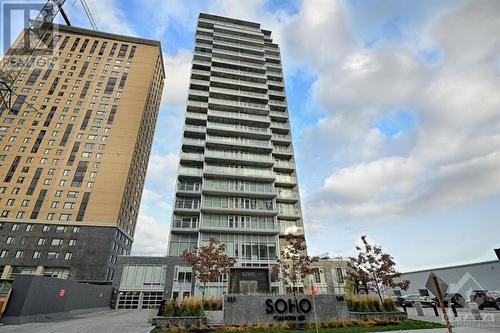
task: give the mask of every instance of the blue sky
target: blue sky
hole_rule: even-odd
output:
[[[494,259],[493,248],[499,247],[500,168],[500,72],[499,1],[483,1],[311,0],[307,1],[251,0],[182,1],[178,0],[90,1],[101,30],[161,40],[167,72],[166,84],[145,187],[133,252],[137,254],[165,254],[169,225],[196,21],[200,11],[260,22],[264,28],[272,30],[275,41],[281,46],[297,162],[308,245],[312,254],[328,252],[332,255],[350,256],[357,240],[363,233],[390,252],[404,271],[452,264]],[[74,25],[89,26],[78,7],[70,2],[68,11]]]

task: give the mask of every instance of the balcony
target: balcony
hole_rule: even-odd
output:
[[[286,235],[290,234],[295,235],[301,236],[299,235],[304,235],[304,227],[296,226],[289,226],[281,225],[280,223],[280,235]]]
[[[197,69],[192,69],[191,72],[191,74],[193,74],[205,76],[209,77],[210,75],[210,71],[201,70]]]
[[[233,74],[242,76],[247,77],[251,77],[255,78],[260,79],[263,81],[267,80],[266,74],[264,73],[259,73],[247,71],[237,70],[232,69],[224,67],[216,66],[214,66],[210,69],[214,72],[219,72],[229,74]]]
[[[240,39],[240,34],[250,35],[251,36],[255,36],[255,39],[262,39],[263,35],[261,31],[256,29],[257,30],[246,29],[243,27],[239,25],[235,25],[218,22],[211,22],[214,26],[214,31],[231,31],[236,33],[239,35],[235,37]],[[255,40],[250,37],[245,37],[253,40]],[[202,20],[201,18],[200,21]]]
[[[207,86],[207,88],[210,84],[210,81],[206,80],[192,79],[190,81],[190,85],[196,85]]]
[[[220,40],[214,38],[213,41],[213,45],[222,45],[230,47],[243,49],[246,50],[252,50],[257,51],[262,53],[262,58],[264,55],[264,51],[262,47],[251,46],[246,44],[239,43],[238,41],[233,42]],[[215,36],[219,36],[222,34],[218,34]],[[235,37],[230,37],[233,38]]]
[[[289,143],[291,142],[291,136],[288,134],[279,134],[273,133],[272,136],[272,141],[282,142]]]
[[[294,156],[293,155],[293,151],[291,148],[284,146],[274,146],[273,150],[273,154],[278,155],[285,155],[288,157]]]
[[[213,34],[215,40],[215,37],[229,38],[231,39],[245,41],[253,43],[262,45],[262,47],[264,47],[264,43],[262,39],[247,38],[247,37],[232,35],[234,34],[228,34],[221,31],[214,31]]]
[[[246,148],[252,147],[253,148],[259,148],[271,152],[273,148],[270,141],[264,140],[257,140],[248,138],[240,137],[225,137],[213,135],[207,135],[206,142],[209,143],[214,143],[219,144],[223,146],[238,146]]]
[[[274,161],[270,155],[262,154],[251,154],[235,153],[223,152],[207,149],[205,152],[205,157],[207,160],[211,158],[214,159],[220,159],[228,161],[244,161],[267,165],[268,166],[272,166],[274,163]]]
[[[203,170],[198,168],[192,168],[180,166],[178,170],[179,175],[187,176],[200,177],[203,175]]]
[[[175,217],[172,223],[172,229],[173,231],[190,233],[199,231],[198,230],[198,222],[196,221],[189,221],[175,220]]]
[[[254,209],[249,209],[242,207],[229,207],[209,206],[205,203],[201,208],[201,212],[213,213],[236,214],[248,214],[266,216],[277,216],[278,211],[272,207],[267,208],[262,206],[263,207],[258,207]]]
[[[208,97],[209,96],[209,92],[207,91],[195,89],[189,89],[188,93],[189,95],[198,96]]]
[[[276,197],[276,193],[271,187],[270,191],[258,191],[240,190],[237,188],[232,188],[228,186],[221,187],[217,187],[204,183],[202,189],[203,194],[216,195],[235,195],[249,197],[263,198],[267,198],[271,199]]]
[[[262,123],[269,124],[270,120],[268,116],[251,114],[247,113],[239,112],[221,111],[217,110],[213,110],[209,109],[208,112],[208,116],[211,117],[218,117],[223,119],[226,118],[239,119]]]
[[[297,219],[301,218],[301,213],[300,209],[297,208],[292,210],[288,209],[283,209],[278,205],[279,212],[278,213],[278,218],[293,219]]]
[[[201,125],[195,125],[187,124],[185,125],[184,126],[184,132],[197,133],[205,133],[206,131],[206,127]]]
[[[289,186],[293,186],[297,185],[297,178],[292,176],[284,177],[286,176],[281,176],[276,174],[275,177],[275,184],[278,185]]]
[[[289,124],[288,123],[284,123],[272,122],[271,124],[271,128],[284,129],[289,130],[290,128]]]
[[[267,103],[268,96],[267,94],[254,92],[251,91],[241,90],[230,89],[217,87],[210,87],[210,92],[222,94],[225,94],[233,96],[238,96],[256,98],[266,100]]]
[[[194,201],[188,200],[190,201],[184,201],[177,199],[175,203],[174,210],[175,213],[186,213],[195,212],[199,211],[199,201]]]
[[[275,160],[274,169],[280,169],[291,170],[295,170],[295,165],[294,163],[290,161],[280,160]]]
[[[202,113],[192,112],[187,111],[186,114],[186,118],[196,119],[203,120],[207,120],[207,114]],[[208,103],[203,103],[206,104]]]
[[[267,114],[267,111],[269,111],[269,108],[267,104],[263,104],[244,102],[239,101],[222,99],[218,98],[209,98],[209,106],[212,107],[215,105],[220,105],[224,106],[229,107],[232,109],[239,109],[253,111],[259,111]]]
[[[288,119],[288,114],[284,111],[271,111],[269,114],[271,117],[283,119]]]
[[[195,58],[193,58],[192,63],[192,65],[198,65],[210,67],[211,66],[211,62],[210,61],[202,60]]]
[[[274,174],[269,170],[265,169],[261,170],[238,168],[231,168],[212,165],[206,165],[204,171],[204,175],[210,175],[224,177],[237,177],[247,179],[259,179],[263,180],[268,181],[274,180]]]
[[[277,106],[281,106],[285,107],[287,106],[286,102],[278,100],[269,100],[269,105]]]
[[[229,50],[213,48],[213,53],[214,57],[217,54],[222,54],[231,56],[244,59],[247,61],[255,63],[263,64],[265,63],[265,59],[262,55],[260,56],[247,53],[243,52],[229,51]],[[250,59],[256,60],[258,60],[254,62]]]
[[[251,62],[234,60],[228,59],[229,58],[220,57],[214,54],[212,58],[212,62],[218,62],[224,64],[231,64],[235,65],[240,66],[255,68],[261,70],[265,70],[265,69],[264,65]]]
[[[204,147],[205,143],[205,140],[201,139],[188,138],[184,137],[182,141],[182,145],[185,146],[183,145],[195,146],[199,146]]]
[[[213,76],[212,75],[211,80],[212,82],[216,82],[234,85],[244,86],[261,89],[266,90],[268,86],[264,83],[260,83],[251,81],[232,79],[225,78]]]
[[[207,122],[207,129],[210,129],[210,132],[218,133],[223,134],[229,134],[233,135],[238,134],[249,134],[250,137],[269,139],[271,135],[270,129],[267,126],[266,128],[262,127],[254,127],[237,124],[220,123],[212,122]]]
[[[299,196],[298,193],[292,190],[287,190],[279,188],[277,194],[277,198],[276,198],[278,201],[294,203],[298,201],[299,200]]]
[[[285,94],[283,91],[274,90],[268,90],[268,95],[279,96],[283,96],[284,98]]]
[[[204,156],[203,154],[193,153],[187,153],[183,152],[180,154],[180,158],[181,160],[190,161],[202,161],[204,160]]]

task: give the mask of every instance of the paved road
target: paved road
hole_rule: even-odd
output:
[[[153,327],[147,321],[152,315],[149,310],[122,310],[114,311],[110,310],[108,311],[97,312],[81,315],[77,315],[69,319],[55,321],[42,323],[32,323],[20,325],[12,325],[0,326],[0,333],[149,333]]]

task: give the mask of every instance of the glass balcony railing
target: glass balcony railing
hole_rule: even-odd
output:
[[[286,112],[282,111],[272,111],[268,114],[272,117],[288,118],[288,114]]]
[[[274,146],[273,151],[274,153],[283,154],[287,154],[292,155],[293,153],[292,149],[288,147],[282,146]]]
[[[191,95],[203,96],[207,96],[207,98],[209,94],[208,91],[199,90],[195,89],[189,89],[188,93]],[[204,104],[206,104],[205,102]]]
[[[192,79],[190,80],[190,84],[195,84],[199,85],[208,86],[210,85],[210,81],[206,80]]]
[[[286,209],[280,204],[278,204],[278,209],[279,215],[288,216],[300,216],[301,214],[301,210],[298,208],[290,209]]]
[[[290,168],[295,168],[295,164],[293,162],[282,160],[275,160],[275,164],[274,165],[275,167]]]
[[[237,160],[252,161],[270,163],[274,162],[271,156],[267,154],[244,154],[240,152],[220,151],[207,149],[205,152],[205,157],[222,158],[233,159]]]
[[[266,123],[270,122],[269,116],[251,114],[247,113],[239,112],[233,112],[225,111],[213,110],[209,109],[208,114],[209,116],[213,116],[227,118],[243,119],[260,122],[264,122]]]
[[[223,49],[219,49],[215,48],[213,50],[213,54],[222,54],[234,56],[244,58],[258,60],[260,64],[265,62],[263,55],[260,56],[247,53],[243,52],[231,51]]]
[[[283,101],[275,100],[269,100],[269,105],[281,106],[285,106],[285,108],[287,104]]]
[[[230,84],[248,86],[263,89],[267,89],[267,85],[265,83],[261,83],[243,80],[231,79],[213,76],[212,76],[210,81]]]
[[[273,172],[269,169],[261,169],[239,168],[234,168],[222,166],[214,165],[205,165],[205,172],[215,173],[219,174],[230,175],[246,176],[253,177],[274,178]]]
[[[210,87],[210,92],[239,96],[250,97],[265,99],[269,99],[267,94],[252,92],[253,91],[239,90],[231,89],[216,87]]]
[[[294,191],[290,190],[280,189],[278,189],[277,194],[278,198],[287,199],[298,199],[298,193]]]
[[[203,145],[205,144],[205,140],[201,139],[197,139],[189,138],[184,137],[182,141],[183,144],[199,145]]]
[[[209,76],[210,75],[210,71],[201,70],[197,69],[192,69],[191,73],[194,74]]]
[[[271,90],[268,90],[268,94],[270,95],[279,96],[285,96],[285,93],[283,91],[273,90],[269,89]]]
[[[257,52],[262,52],[262,58],[264,55],[264,51],[263,47],[250,46],[250,45],[239,43],[238,40],[234,41],[235,42],[229,41],[223,41],[219,39],[214,38],[213,40],[213,44],[216,45],[221,45],[248,50],[259,51]],[[218,37],[221,34],[217,34]],[[230,37],[233,38],[235,37]]]
[[[180,173],[178,174],[187,175],[202,176],[203,172],[203,169],[184,167],[180,167],[178,171]]]
[[[212,71],[239,75],[247,77],[252,77],[264,80],[268,79],[267,78],[265,73],[259,73],[246,71],[236,70],[224,67],[216,66],[212,66]]]
[[[189,112],[190,111],[186,112],[186,117],[188,118],[199,119],[206,120],[207,119],[207,115],[203,113]]]
[[[236,124],[221,123],[209,122],[207,125],[208,128],[227,130],[242,132],[261,134],[269,134],[271,133],[269,128],[255,127],[247,126]]]
[[[204,132],[206,129],[206,127],[201,125],[197,125],[185,124],[184,126],[184,130],[190,130],[200,132]]]
[[[231,64],[241,66],[256,68],[262,70],[266,68],[263,64],[259,64],[251,62],[235,60],[230,59],[217,56],[218,55],[213,55],[212,60],[212,62],[218,62],[227,64]]]
[[[268,105],[266,104],[262,104],[245,102],[230,100],[215,98],[209,98],[209,104],[216,104],[228,106],[244,108],[257,109],[264,111],[269,109]]]
[[[290,128],[288,123],[282,123],[272,122],[271,125],[271,127],[278,128],[288,129]]]
[[[203,154],[191,153],[187,153],[183,152],[180,157],[184,160],[189,160],[202,161],[204,160],[204,156]]]
[[[277,134],[273,133],[272,138],[273,140],[280,141],[291,141],[291,139],[290,135],[286,134]]]
[[[260,44],[264,47],[264,43],[262,39],[249,38],[247,37],[242,36],[238,36],[231,34],[225,33],[221,31],[214,31],[213,34],[214,38],[216,36],[225,38],[229,38],[237,40],[245,41],[253,43]]]
[[[271,148],[272,146],[270,141],[262,140],[256,140],[247,138],[239,137],[226,137],[211,135],[207,135],[206,141],[209,142],[215,142],[227,144],[231,144],[256,147]]]
[[[276,174],[275,175],[276,182],[282,183],[295,184],[297,183],[297,181],[296,177],[288,176],[283,176]]]
[[[291,226],[281,225],[280,223],[280,234],[285,235],[289,234],[298,235],[303,235],[304,233],[304,227],[295,226]]]

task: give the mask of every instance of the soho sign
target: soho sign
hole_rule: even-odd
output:
[[[294,299],[289,299],[287,300],[280,298],[273,301],[273,299],[268,299],[265,301],[266,313],[271,314],[275,314],[272,319],[279,321],[302,321],[306,319],[304,315],[311,311],[312,307],[311,303],[308,299],[304,298],[300,300]]]

